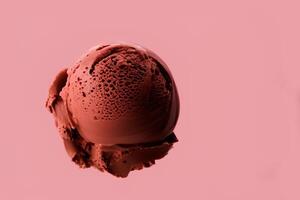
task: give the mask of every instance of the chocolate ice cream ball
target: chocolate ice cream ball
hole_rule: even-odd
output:
[[[178,140],[173,132],[179,113],[179,98],[174,80],[166,64],[153,52],[138,45],[137,44],[114,44],[100,45],[92,49],[72,66],[59,72],[50,87],[46,107],[54,116],[56,125],[63,140],[67,152],[71,159],[82,168],[93,166],[101,171],[106,171],[118,177],[127,177],[130,171],[149,167],[154,164],[156,160],[164,157]]]

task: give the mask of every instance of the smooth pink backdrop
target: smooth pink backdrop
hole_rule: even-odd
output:
[[[0,1],[0,7],[1,103],[0,107],[1,135],[0,200],[106,199],[151,200],[157,199],[222,200],[300,200],[300,194],[300,23],[299,0],[255,0],[165,1],[161,0],[145,1],[37,1]],[[93,169],[82,170],[72,163],[65,152],[51,116],[44,107],[49,85],[58,71],[63,67],[69,66],[85,51],[100,42],[114,42],[116,41],[135,42],[152,49],[168,63],[178,85],[181,103],[181,111],[179,121],[175,131],[180,141],[168,155],[154,166],[145,170],[132,172],[127,179],[118,179]]]

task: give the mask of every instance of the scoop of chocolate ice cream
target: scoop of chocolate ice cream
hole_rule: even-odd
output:
[[[46,105],[49,111],[53,113],[58,128],[68,153],[72,160],[82,167],[94,166],[102,171],[107,171],[116,176],[126,177],[131,170],[152,166],[156,160],[165,156],[177,139],[173,131],[179,115],[179,98],[174,80],[166,64],[153,52],[137,45],[127,44],[110,44],[95,47],[70,68],[62,70],[56,77],[49,90],[49,95]]]

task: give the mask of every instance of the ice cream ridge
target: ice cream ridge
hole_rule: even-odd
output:
[[[99,45],[91,49],[74,64],[58,73],[50,87],[46,105],[47,109],[53,114],[57,128],[62,139],[66,150],[72,161],[82,168],[95,167],[101,171],[105,171],[117,177],[127,177],[130,171],[142,169],[154,165],[155,161],[164,157],[178,140],[173,131],[179,117],[179,99],[177,89],[171,73],[167,65],[155,53],[150,50],[135,44],[118,43],[114,44]]]

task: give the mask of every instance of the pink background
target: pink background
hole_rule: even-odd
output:
[[[299,0],[257,0],[241,1],[237,0],[183,1],[73,1],[0,1],[0,12],[1,35],[0,42],[1,68],[1,141],[0,200],[107,199],[149,200],[158,199],[239,200],[300,200],[300,192],[300,24]],[[70,161],[56,130],[52,116],[44,108],[48,88],[55,75],[62,67],[70,65],[85,51],[100,42],[113,42],[115,41],[135,42],[148,47],[158,53],[169,65],[177,82],[181,100],[181,114],[175,131],[180,141],[168,155],[151,168],[131,173],[127,179],[117,179],[108,174],[100,173],[94,169],[81,170]]]

